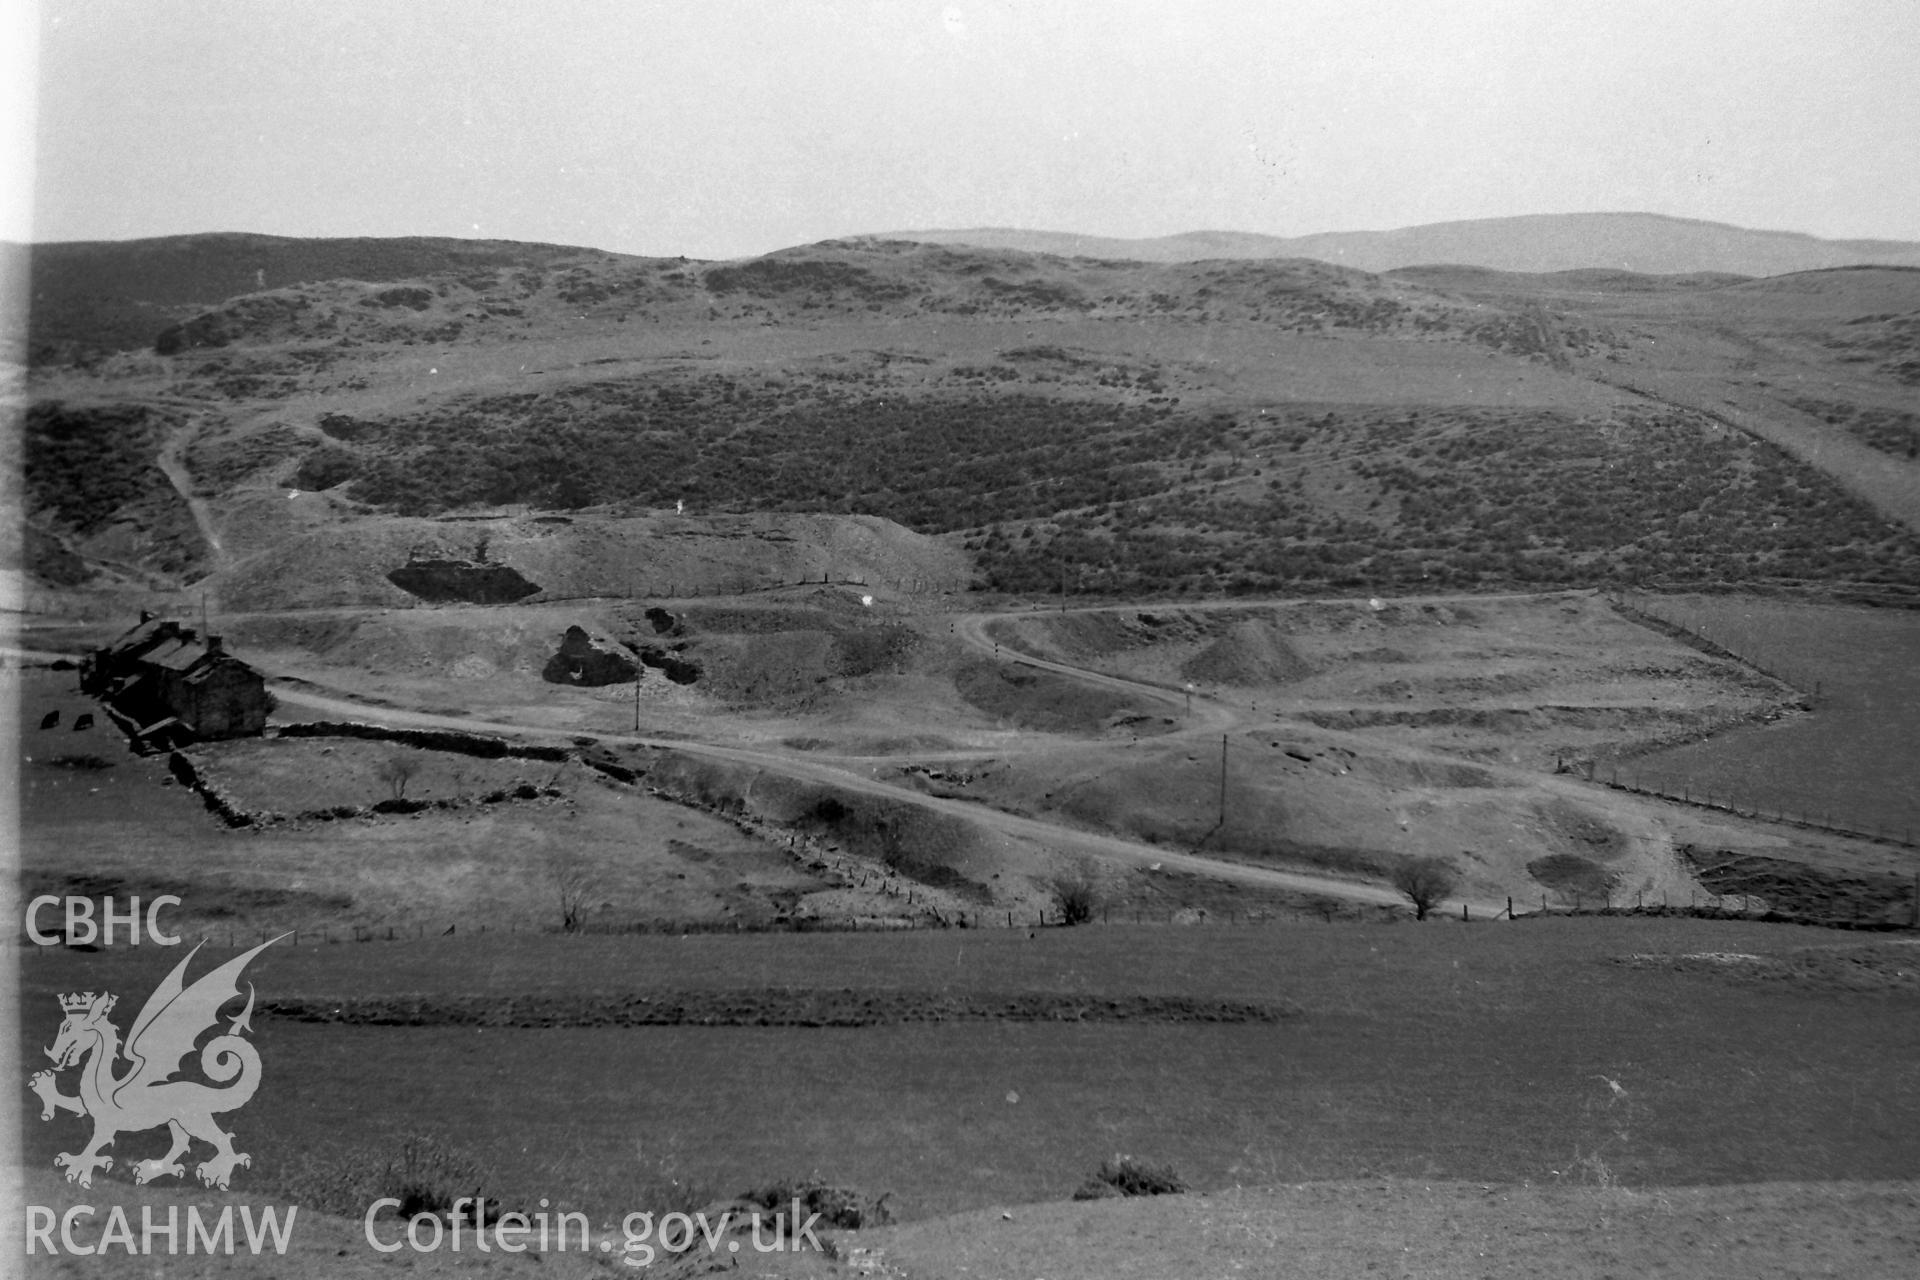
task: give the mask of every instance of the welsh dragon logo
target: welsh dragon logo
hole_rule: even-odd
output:
[[[185,1176],[181,1159],[195,1139],[213,1146],[216,1154],[199,1164],[195,1174],[205,1186],[227,1189],[234,1167],[251,1165],[250,1155],[234,1150],[233,1139],[213,1118],[247,1104],[258,1088],[261,1070],[258,1052],[246,1038],[255,999],[249,983],[245,1008],[199,1050],[200,1071],[219,1088],[192,1080],[172,1080],[205,1031],[218,1028],[220,1007],[239,996],[238,979],[246,965],[277,938],[244,952],[186,986],[183,977],[199,946],[195,947],[153,991],[131,1026],[123,1048],[117,1028],[107,1019],[118,999],[111,994],[77,993],[59,997],[65,1017],[53,1046],[45,1051],[56,1066],[33,1074],[27,1086],[43,1100],[43,1121],[62,1111],[93,1117],[93,1138],[82,1152],[55,1155],[68,1181],[90,1188],[94,1171],[112,1168],[113,1158],[101,1153],[120,1134],[166,1126],[173,1145],[163,1157],[134,1162],[135,1182],[143,1184],[163,1176]],[[59,1092],[55,1073],[80,1065],[79,1092],[73,1097]],[[123,1074],[114,1074],[122,1055],[132,1064]]]

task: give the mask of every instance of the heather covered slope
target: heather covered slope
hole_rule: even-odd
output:
[[[335,279],[389,282],[452,272],[580,258],[603,260],[616,256],[593,250],[510,242],[418,237],[394,238],[303,239],[244,233],[213,233],[116,242],[68,242],[34,245],[0,244],[7,277],[29,301],[26,349],[33,362],[64,361],[147,346],[166,328],[240,294]]]
[[[35,370],[35,414],[104,451],[79,474],[58,432],[28,439],[28,566],[42,584],[186,585],[291,544],[398,517],[565,515],[580,532],[595,520],[680,508],[702,517],[760,512],[880,516],[971,558],[969,583],[1005,591],[1111,595],[1433,590],[1574,585],[1808,587],[1898,598],[1920,580],[1910,383],[1920,272],[1860,268],[1745,281],[1722,276],[1650,277],[1592,270],[1538,277],[1454,269],[1376,275],[1304,260],[1140,263],[861,239],[827,242],[728,264],[642,259],[540,246],[319,242],[283,268],[349,266],[352,274],[269,285],[188,313],[182,273],[148,272],[168,321],[147,349]],[[227,281],[264,251],[246,239],[192,280]],[[94,482],[101,466],[139,479],[136,492]],[[86,476],[84,512],[71,501],[75,474]]]

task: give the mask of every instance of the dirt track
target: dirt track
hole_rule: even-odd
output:
[[[1335,878],[1237,865],[1194,856],[911,791],[815,760],[777,753],[628,734],[600,734],[604,741],[672,750],[717,760],[750,765],[789,776],[931,809],[1066,852],[1136,867],[1158,865],[1242,884],[1382,905],[1400,905],[1401,895],[1380,886]],[[572,732],[371,706],[299,689],[280,687],[275,694],[285,703],[303,706],[328,715],[397,727],[434,727],[466,732],[484,731],[569,741]],[[1491,915],[1501,904],[1471,904]],[[882,758],[862,758],[862,763],[873,765],[887,762]]]
[[[219,535],[218,529],[207,502],[196,494],[191,475],[180,457],[181,451],[198,429],[197,424],[172,433],[158,452],[156,464],[187,506],[210,552],[212,569],[217,572],[227,567],[230,559]]]
[[[1810,430],[1772,403],[1760,399],[1757,405],[1737,403],[1726,394],[1736,390],[1722,382],[1681,373],[1639,371],[1629,378],[1615,374],[1607,382],[1655,401],[1687,408],[1772,443],[1828,475],[1887,517],[1920,532],[1920,485],[1913,468],[1844,435]]]
[[[991,622],[1007,615],[975,613],[955,617],[955,635],[985,656],[1056,673],[1090,684],[1161,701],[1186,713],[1191,709],[1190,723],[1176,732],[1181,735],[1222,732],[1244,727],[1248,718],[1230,707],[1203,696],[1196,699],[1190,694],[1044,659],[1010,648],[1003,656],[1002,647],[988,636],[984,628]]]

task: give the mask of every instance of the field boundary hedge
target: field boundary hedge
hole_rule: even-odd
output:
[[[261,1013],[296,1021],[369,1025],[444,1025],[528,1028],[627,1026],[762,1026],[847,1027],[959,1021],[1038,1022],[1272,1023],[1298,1014],[1298,1008],[1286,1002],[1256,1002],[1167,995],[1022,992],[985,993],[887,989],[823,989],[770,987],[738,990],[671,990],[600,996],[288,998],[262,1002]]]
[[[278,737],[300,738],[315,737],[343,737],[396,742],[429,750],[443,751],[490,759],[517,758],[556,763],[570,759],[574,753],[563,747],[513,743],[503,738],[441,729],[415,729],[393,728],[357,722],[320,722],[298,722],[281,726],[276,731]]]

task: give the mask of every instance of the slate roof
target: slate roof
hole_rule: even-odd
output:
[[[105,651],[118,661],[136,657],[179,633],[179,624],[173,620],[156,618],[138,624],[105,647]]]
[[[170,671],[185,673],[204,662],[209,656],[209,651],[205,645],[195,640],[172,640],[143,655],[139,660]]]

